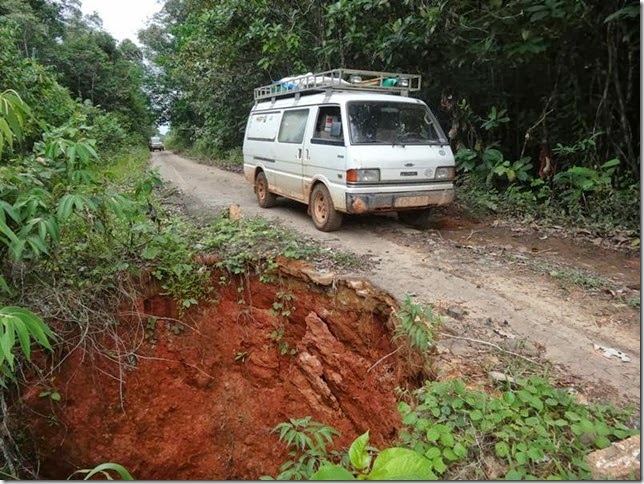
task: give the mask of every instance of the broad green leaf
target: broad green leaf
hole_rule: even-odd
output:
[[[507,443],[503,442],[497,442],[495,445],[495,451],[497,456],[503,458],[507,457],[509,454],[509,448]]]
[[[30,334],[28,329],[25,323],[22,319],[18,317],[14,317],[13,322],[24,356],[29,360],[30,358]]]
[[[453,435],[449,432],[445,433],[442,433],[440,437],[440,443],[447,447],[452,447],[454,444],[454,439]]]
[[[66,221],[71,214],[73,205],[73,199],[71,194],[65,194],[59,201],[57,214],[58,218],[62,221]]]
[[[432,463],[427,458],[420,454],[409,449],[399,448],[390,448],[382,451],[374,460],[373,469],[367,477],[370,480],[437,480],[436,476],[432,471]]]
[[[515,469],[511,469],[504,477],[504,480],[511,480],[518,481],[523,479],[524,475],[524,474]]]
[[[544,455],[541,449],[534,447],[533,447],[528,450],[527,454],[530,459],[534,461],[539,461],[544,458]]]
[[[595,445],[600,449],[606,448],[610,446],[611,444],[610,440],[607,437],[603,436],[598,436],[595,440]]]
[[[459,458],[450,447],[443,449],[443,456],[448,460],[453,462],[459,460]]]
[[[431,428],[426,432],[426,437],[429,442],[436,442],[440,437],[440,432],[435,428]]]
[[[55,337],[53,333],[47,325],[43,321],[30,311],[23,308],[15,307],[5,307],[0,309],[0,315],[6,314],[20,317],[29,330],[33,338],[44,347],[51,350],[51,346],[48,339]]]
[[[478,421],[482,419],[483,417],[483,415],[481,411],[477,410],[472,410],[474,411],[470,412],[469,416],[472,421]]]
[[[447,466],[444,462],[440,456],[433,458],[432,460],[432,464],[433,468],[438,474],[442,474],[447,470]]]
[[[349,457],[351,463],[356,470],[361,471],[368,468],[371,461],[371,457],[366,449],[369,442],[369,430],[354,440],[349,449]]]
[[[431,460],[442,455],[441,450],[437,447],[431,447],[425,452],[424,456]]]
[[[355,477],[347,470],[340,466],[330,464],[326,464],[321,466],[319,470],[313,474],[311,476],[309,480],[338,481],[355,480]]]
[[[462,443],[458,442],[454,445],[453,449],[454,453],[460,458],[464,458],[467,454],[468,452],[466,448]]]

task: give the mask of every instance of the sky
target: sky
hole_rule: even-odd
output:
[[[162,5],[156,0],[81,0],[81,9],[84,14],[90,14],[97,11],[103,22],[103,28],[119,41],[128,38],[139,45],[136,35],[137,31],[145,27],[148,19],[155,13],[160,10]]]

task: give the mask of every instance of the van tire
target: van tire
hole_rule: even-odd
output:
[[[431,227],[432,223],[431,213],[431,209],[427,208],[426,209],[411,211],[402,211],[398,212],[398,219],[402,222],[416,228],[423,229],[427,229]]]
[[[270,208],[276,205],[277,201],[277,196],[269,191],[269,184],[264,172],[259,172],[256,177],[255,182],[255,190],[259,206],[263,208]]]
[[[310,200],[310,211],[314,225],[319,230],[325,232],[330,232],[339,229],[342,223],[343,214],[335,210],[331,196],[326,186],[320,183],[313,188]]]

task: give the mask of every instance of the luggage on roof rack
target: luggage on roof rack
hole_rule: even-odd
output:
[[[420,89],[421,75],[339,68],[318,73],[309,73],[292,77],[287,77],[269,85],[259,87],[254,89],[254,100],[268,99],[329,90],[339,90],[372,91],[399,94],[405,96]]]

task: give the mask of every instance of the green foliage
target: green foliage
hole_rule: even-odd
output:
[[[333,437],[340,434],[331,427],[311,420],[311,416],[298,419],[291,419],[287,422],[282,422],[273,428],[272,432],[279,433],[279,440],[292,449],[289,453],[291,459],[280,467],[280,473],[277,477],[278,480],[298,480],[309,479],[331,455],[336,455],[327,451],[327,446],[333,446]]]
[[[285,318],[289,317],[295,309],[292,304],[294,297],[293,295],[284,291],[277,291],[276,296],[271,309],[269,310],[270,314],[277,316],[281,316]]]
[[[16,364],[16,358],[14,351],[17,342],[19,342],[22,353],[28,361],[31,356],[31,345],[33,340],[49,350],[53,349],[49,341],[55,338],[53,333],[43,320],[27,309],[13,306],[0,307],[0,385],[6,388],[6,381],[14,379]]]
[[[70,478],[78,474],[84,474],[83,480],[89,480],[92,478],[96,479],[101,476],[108,480],[113,480],[113,478],[109,471],[113,471],[123,480],[134,480],[134,478],[122,465],[115,463],[103,463],[91,469],[76,470],[70,477]]]
[[[53,390],[47,390],[39,393],[39,398],[43,398],[47,397],[51,400],[57,402],[58,402],[62,399],[60,392]]]
[[[413,302],[411,296],[407,294],[401,305],[400,309],[396,314],[397,320],[393,341],[403,338],[410,349],[415,350],[424,355],[432,344],[434,339],[434,330],[440,322],[440,317],[435,315],[430,306],[423,307]]]
[[[580,166],[574,166],[563,172],[557,173],[552,181],[563,188],[562,197],[569,202],[575,202],[585,198],[586,194],[594,192],[610,191],[614,173],[620,163],[620,159],[612,159],[602,164],[598,169],[594,169]]]
[[[529,157],[524,157],[522,159],[512,162],[506,160],[496,165],[493,170],[493,173],[499,177],[506,178],[509,183],[513,183],[517,180],[521,182],[529,181],[532,177],[529,171],[533,168]]]
[[[0,94],[0,160],[2,157],[2,152],[5,145],[12,149],[14,138],[20,140],[23,136],[23,130],[26,123],[26,119],[31,113],[29,108],[15,91],[11,90],[7,90]]]
[[[317,472],[310,476],[310,480],[352,480],[356,479],[363,480],[385,480],[389,481],[404,480],[437,480],[436,476],[432,469],[432,462],[421,454],[410,449],[394,447],[386,449],[378,453],[371,466],[372,457],[369,451],[374,449],[368,448],[369,436],[368,431],[353,442],[349,451],[350,464],[356,476],[344,467],[329,463],[324,463]]]
[[[498,128],[504,124],[509,122],[510,118],[506,115],[508,110],[506,109],[497,110],[497,106],[492,106],[490,113],[488,115],[487,119],[485,119],[480,127],[488,131]]]
[[[516,386],[508,386],[497,396],[467,389],[463,381],[427,382],[425,387],[415,392],[417,403],[413,406],[401,401],[398,408],[407,427],[401,433],[400,437],[404,445],[426,456],[432,463],[432,471],[449,479],[450,472],[492,453],[506,470],[505,479],[587,479],[591,476],[583,458],[588,452],[609,446],[611,441],[625,438],[639,432],[627,426],[629,412],[619,411],[609,406],[579,405],[570,393],[554,388],[544,379],[537,377],[524,379],[517,379]],[[470,479],[489,478],[479,469],[474,469]]]
[[[269,338],[276,344],[281,356],[288,355],[293,356],[297,354],[297,350],[294,348],[290,348],[287,341],[283,339],[286,330],[282,327],[274,330],[269,334]]]

